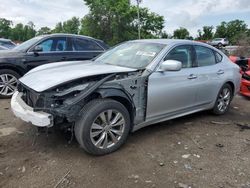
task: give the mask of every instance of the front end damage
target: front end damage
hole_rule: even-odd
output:
[[[34,112],[42,112],[47,114],[51,114],[53,121],[53,125],[66,125],[74,123],[79,117],[86,104],[90,101],[97,98],[111,98],[120,102],[127,108],[131,115],[132,124],[135,125],[145,121],[147,98],[147,89],[148,71],[133,71],[135,72],[119,73],[114,73],[102,75],[92,76],[71,81],[57,86],[40,93],[35,91],[20,83],[18,87],[18,92],[22,94],[21,98],[27,106],[33,109]]]

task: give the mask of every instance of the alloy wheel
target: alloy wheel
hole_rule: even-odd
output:
[[[122,114],[119,112],[115,110],[110,109],[99,114],[93,123],[90,129],[90,135],[92,143],[98,148],[101,149],[106,149],[111,147],[115,145],[121,138],[124,132],[125,126],[125,120]]]
[[[13,95],[16,89],[17,85],[17,78],[14,76],[10,74],[1,74],[0,77],[0,95],[5,96],[9,96]]]
[[[231,97],[231,92],[229,88],[224,88],[221,92],[218,99],[218,104],[217,106],[219,111],[222,112],[226,111],[226,110],[228,107],[230,103]]]

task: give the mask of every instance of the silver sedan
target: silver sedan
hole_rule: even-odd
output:
[[[215,48],[205,44],[191,41],[179,40],[138,40],[127,42],[117,46],[91,61],[55,63],[38,67],[34,69],[21,78],[18,90],[13,96],[11,101],[12,109],[16,116],[39,127],[61,126],[61,128],[71,129],[80,145],[89,153],[96,155],[102,155],[110,153],[118,149],[125,141],[130,131],[134,131],[149,125],[190,114],[204,110],[210,110],[215,114],[220,115],[227,112],[234,95],[239,91],[241,76],[239,67],[231,62],[226,55]]]

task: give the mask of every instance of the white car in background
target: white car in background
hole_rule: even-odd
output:
[[[229,45],[229,40],[226,38],[216,38],[214,39],[210,42],[209,43],[210,45],[215,46],[219,48],[225,47],[225,46]]]

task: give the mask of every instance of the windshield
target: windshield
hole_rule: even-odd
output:
[[[132,68],[140,69],[144,68],[152,62],[153,60],[166,45],[162,44],[152,43],[132,42],[128,42],[120,45],[108,51],[96,59],[95,62],[113,65]]]
[[[41,37],[36,37],[34,38],[33,38],[19,45],[14,48],[13,49],[13,50],[18,51],[25,51],[30,47],[40,40],[41,39],[43,38]]]

